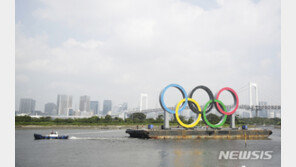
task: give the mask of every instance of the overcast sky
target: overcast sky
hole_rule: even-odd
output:
[[[148,93],[149,108],[159,107],[158,96],[161,89],[171,83],[177,83],[183,86],[188,92],[197,85],[206,85],[215,93],[223,87],[228,86],[238,90],[250,81],[258,84],[259,90],[259,100],[264,100],[274,104],[280,104],[280,61],[281,57],[280,10],[280,0],[152,0],[143,1],[135,0],[40,0],[16,0],[16,53],[16,109],[18,109],[20,98],[26,97],[36,99],[37,110],[43,110],[45,102],[57,102],[57,94],[64,94],[73,95],[74,107],[78,108],[79,95],[90,95],[92,100],[99,100],[101,107],[103,99],[112,99],[114,104],[128,102],[130,107],[136,107],[139,103],[141,93]],[[249,103],[247,93],[238,94],[242,103]],[[168,95],[168,103],[174,105],[178,101]],[[180,94],[176,91],[169,93],[178,98]]]

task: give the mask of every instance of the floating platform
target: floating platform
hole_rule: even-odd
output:
[[[246,130],[230,129],[222,129],[218,130],[210,129],[205,130],[203,129],[170,129],[166,130],[146,129],[127,129],[126,132],[127,133],[133,138],[156,139],[245,139],[249,140],[260,139],[265,139],[269,137],[272,133],[272,131],[271,130],[263,129]]]

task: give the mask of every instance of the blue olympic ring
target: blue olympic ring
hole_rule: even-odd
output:
[[[185,98],[185,101],[181,108],[179,109],[179,113],[180,112],[185,109],[188,103],[188,97],[186,92],[184,88],[181,86],[177,84],[171,84],[167,86],[161,91],[161,93],[159,99],[162,109],[172,114],[175,114],[175,111],[168,108],[164,103],[164,94],[167,89],[171,87],[174,87],[178,89],[182,94],[184,100]]]

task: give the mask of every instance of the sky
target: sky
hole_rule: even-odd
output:
[[[280,0],[168,0],[107,0],[86,0],[82,1],[74,0],[29,0],[25,1],[16,0],[15,47],[16,89],[15,103],[18,110],[20,98],[32,98],[36,100],[36,109],[44,111],[44,103],[52,102],[56,103],[58,94],[73,95],[73,108],[78,108],[79,97],[83,95],[89,95],[92,100],[98,100],[101,108],[103,99],[111,99],[114,105],[127,102],[130,108],[138,107],[141,93],[148,93],[148,108],[160,108],[158,94],[167,85],[173,83],[179,84],[188,92],[197,85],[204,85],[210,88],[214,94],[224,87],[231,87],[238,92],[241,104],[249,104],[247,84],[251,82],[257,83],[259,92],[259,101],[266,101],[270,104],[280,104],[281,86],[281,19],[281,11]],[[180,93],[172,88],[166,94],[167,106],[176,105],[181,98]],[[204,104],[207,100],[205,93],[201,91],[196,96]],[[226,101],[231,101],[230,95],[225,94]]]

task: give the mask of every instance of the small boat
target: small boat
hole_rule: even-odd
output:
[[[49,135],[45,135],[45,136],[38,134],[34,134],[34,136],[35,140],[44,139],[68,139],[68,136],[66,135],[59,135],[57,134],[59,133],[55,132],[52,131]]]

